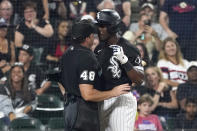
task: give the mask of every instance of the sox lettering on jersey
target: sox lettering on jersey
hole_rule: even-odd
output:
[[[121,76],[121,70],[120,70],[118,62],[116,60],[115,56],[112,56],[110,59],[110,63],[111,65],[106,69],[111,70],[112,74],[112,77],[115,78],[120,78]]]

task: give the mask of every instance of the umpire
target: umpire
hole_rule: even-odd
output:
[[[99,84],[99,75],[101,72],[99,65],[94,54],[90,49],[93,44],[94,36],[97,30],[95,28],[93,24],[86,20],[82,20],[82,21],[75,23],[72,28],[72,37],[74,44],[67,49],[66,53],[62,57],[60,64],[61,72],[61,83],[65,89],[67,93],[66,92],[65,113],[65,131],[99,131],[98,109],[97,102],[106,99],[123,94],[128,93],[129,88],[128,84],[119,85],[112,90],[102,92],[98,90]]]

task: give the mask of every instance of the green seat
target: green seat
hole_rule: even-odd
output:
[[[45,94],[38,96],[38,104],[36,109],[39,110],[51,110],[49,111],[56,110],[54,111],[59,110],[63,110],[64,106],[63,107],[63,103],[60,99],[60,98],[54,95],[48,94]]]
[[[52,131],[56,130],[60,131],[61,129],[63,131],[64,129],[64,118],[62,117],[53,117],[55,118],[50,118],[49,122],[48,123],[48,131]]]
[[[63,96],[59,87],[57,83],[58,82],[52,82],[51,86],[46,90],[44,94],[53,95],[54,95],[58,97],[62,100],[63,100]]]
[[[14,120],[10,123],[10,131],[45,131],[45,127],[41,122],[41,121],[35,118],[18,118]]]
[[[38,103],[37,107],[34,111],[32,115],[34,117],[40,119],[43,124],[47,124],[49,119],[55,117],[61,117],[63,116],[64,106],[63,102],[61,101],[59,97],[52,95],[47,94],[43,94],[43,95],[38,96]]]
[[[168,130],[170,131],[174,131],[175,127],[174,126],[175,122],[175,118],[168,118],[166,122],[167,122]]]
[[[0,131],[7,131],[8,130],[8,126],[1,120],[0,121]]]

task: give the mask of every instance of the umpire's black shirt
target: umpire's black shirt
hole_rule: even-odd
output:
[[[62,57],[60,65],[61,71],[61,82],[65,89],[68,93],[78,96],[82,96],[81,95],[79,88],[79,84],[89,84],[94,85],[94,89],[98,87],[97,83],[99,83],[98,81],[99,65],[95,56],[93,52],[89,49],[80,45],[71,45]]]

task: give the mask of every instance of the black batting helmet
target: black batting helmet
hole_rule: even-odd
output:
[[[102,9],[104,10],[99,11],[97,14],[96,18],[98,26],[105,26],[107,27],[107,31],[110,33],[114,33],[113,34],[118,32],[119,30],[119,25],[121,21],[121,19],[118,13],[119,12],[114,11],[116,10],[106,9]]]
[[[73,41],[76,42],[80,43],[84,41],[86,37],[91,36],[89,35],[93,33],[94,34],[98,33],[97,32],[97,30],[93,23],[87,20],[82,20],[78,22],[77,22],[74,24],[73,24],[71,32],[71,36]]]

